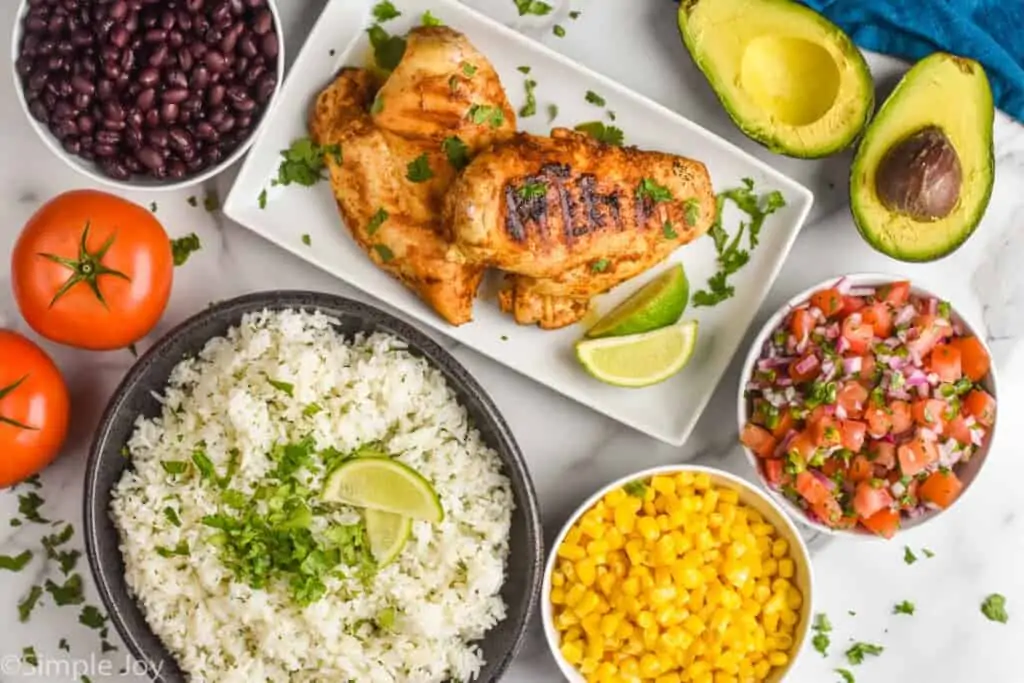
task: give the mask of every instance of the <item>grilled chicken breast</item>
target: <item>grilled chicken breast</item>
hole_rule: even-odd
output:
[[[325,155],[332,186],[341,215],[352,236],[376,264],[402,281],[454,326],[470,321],[474,299],[486,265],[450,259],[449,233],[441,224],[443,198],[460,167],[479,151],[514,134],[515,115],[492,65],[462,34],[445,27],[419,27],[409,33],[403,58],[378,91],[373,75],[366,69],[344,68],[333,83],[320,94],[310,115],[309,128],[312,139],[319,145],[340,144],[341,160]]]
[[[583,318],[592,297],[654,266],[679,247],[706,233],[716,217],[716,203],[709,175],[703,163],[671,154],[605,145],[574,131],[555,128],[550,138],[521,134],[478,155],[452,184],[445,200],[445,222],[451,231],[452,261],[494,267],[516,275],[499,299],[504,309],[513,313],[517,322],[549,328],[561,327]]]

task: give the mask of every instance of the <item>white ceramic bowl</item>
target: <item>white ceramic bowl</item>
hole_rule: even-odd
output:
[[[856,273],[825,280],[795,295],[768,320],[751,345],[744,363],[738,390],[737,409],[738,426],[741,431],[749,418],[751,406],[745,395],[746,386],[761,355],[764,344],[790,311],[805,302],[817,291],[831,287],[842,281],[852,287],[868,287],[909,280],[911,284],[911,293],[923,297],[944,298],[929,290],[915,285],[912,279],[889,274],[875,273]],[[822,533],[837,536],[867,539],[880,539],[881,537],[858,525],[852,529],[834,529],[810,519],[802,509],[766,483],[761,474],[758,457],[751,451],[743,447],[748,461],[772,499],[799,523]],[[997,418],[984,443],[967,463],[956,467],[957,474],[963,485],[963,489],[955,502],[947,510],[953,508],[961,501],[977,477],[988,455],[995,436],[995,428],[998,421],[998,398],[994,363],[987,377],[980,384],[997,400]],[[991,358],[991,352],[985,343],[985,336],[958,312],[954,303],[950,302],[951,318],[962,326],[965,332],[978,338]],[[915,518],[902,517],[899,533],[904,530],[920,526],[934,519],[945,510],[936,510]]]
[[[95,163],[65,151],[60,142],[46,126],[30,114],[21,79],[15,66],[19,53],[23,32],[22,19],[28,11],[29,0],[21,0],[14,23],[11,46],[11,73],[14,80],[17,99],[26,118],[36,133],[53,154],[74,170],[100,184],[121,190],[172,191],[197,185],[217,175],[240,159],[247,151],[262,129],[281,89],[285,74],[285,50],[283,28],[278,11],[276,0],[266,0],[273,17],[279,44],[276,68],[278,75],[276,86],[258,122],[248,137],[219,163],[200,172],[177,180],[168,178],[162,180],[135,175],[124,181],[116,180],[101,172]]]
[[[795,566],[795,574],[792,580],[802,593],[803,600],[799,613],[799,622],[794,634],[789,663],[783,667],[776,667],[763,683],[780,683],[797,659],[807,641],[813,613],[813,572],[807,547],[797,528],[778,504],[753,484],[721,470],[695,465],[668,465],[635,472],[610,483],[596,492],[576,509],[560,531],[549,551],[541,592],[541,610],[545,640],[565,679],[571,683],[585,683],[585,677],[561,655],[560,648],[560,637],[553,624],[554,612],[551,600],[551,578],[557,559],[557,552],[567,533],[585,513],[609,492],[636,480],[647,480],[656,475],[673,475],[681,472],[706,473],[715,487],[732,489],[738,493],[740,502],[753,508],[765,518],[788,543]]]

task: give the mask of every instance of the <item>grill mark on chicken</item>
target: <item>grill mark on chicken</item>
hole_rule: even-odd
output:
[[[506,233],[515,241],[521,243],[526,240],[529,223],[535,224],[542,233],[546,232],[554,201],[564,220],[563,232],[566,238],[571,240],[589,235],[609,226],[623,228],[620,199],[616,190],[604,194],[598,191],[597,180],[593,174],[584,174],[573,177],[571,168],[566,164],[545,164],[536,175],[528,176],[506,184],[504,191],[506,205],[505,222]],[[523,189],[534,184],[542,184],[546,190],[543,195],[531,196]],[[553,190],[555,200],[551,199]]]

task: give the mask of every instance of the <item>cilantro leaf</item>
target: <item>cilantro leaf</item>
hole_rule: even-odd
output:
[[[378,22],[384,22],[401,16],[401,14],[390,0],[383,0],[375,5],[372,10],[374,18]]]
[[[460,170],[466,167],[470,161],[468,147],[458,136],[451,136],[444,139],[442,143],[442,150],[445,154],[450,165],[456,170]]]
[[[190,555],[190,550],[187,543],[185,541],[181,541],[173,548],[169,548],[162,546],[157,546],[155,550],[159,556],[166,558],[169,558],[177,556],[186,556]]]
[[[267,202],[267,192],[264,187],[259,194],[257,199],[258,203],[258,207],[262,210],[266,208]]]
[[[655,203],[665,202],[673,200],[671,193],[665,186],[658,184],[652,178],[642,178],[636,192],[637,197],[642,200],[649,200]]]
[[[394,253],[389,247],[383,244],[374,244],[373,248],[383,263],[387,263],[394,259]]]
[[[30,551],[26,550],[16,556],[0,555],[0,570],[5,570],[13,572],[20,572],[31,560],[34,554]]]
[[[368,235],[374,235],[389,217],[389,213],[381,206],[373,215],[367,225],[366,231]]]
[[[904,553],[904,562],[909,565],[915,563],[918,559],[911,549],[907,546],[905,546]]]
[[[877,656],[883,653],[884,647],[879,645],[862,642],[856,642],[846,650],[845,655],[850,664],[854,665],[858,665],[862,663],[866,655]]]
[[[87,605],[82,608],[79,618],[79,622],[84,625],[95,630],[103,629],[108,618],[96,607],[92,605]]]
[[[691,227],[697,224],[701,215],[700,201],[695,198],[689,198],[684,201],[685,222]]]
[[[336,144],[323,146],[317,145],[308,137],[304,137],[293,140],[289,148],[280,152],[282,159],[279,164],[277,177],[271,183],[284,186],[295,184],[306,186],[312,186],[324,178],[323,172],[326,167],[324,156],[331,156],[336,163],[341,163],[342,155],[340,146]]]
[[[203,202],[205,210],[212,213],[220,208],[220,201],[216,192],[211,190],[212,191],[207,192],[204,198]]]
[[[276,389],[284,393],[290,397],[294,397],[294,384],[291,383],[273,379],[268,377],[267,380],[270,385]]]
[[[826,614],[818,612],[812,624],[812,629],[815,633],[812,642],[814,649],[824,656],[827,656],[827,650],[830,644],[830,639],[827,633],[831,632],[832,626]]]
[[[547,194],[548,188],[546,184],[542,182],[528,182],[517,189],[517,194],[522,198],[526,200],[544,197]]]
[[[606,105],[606,100],[595,92],[588,90],[585,95],[585,101],[596,106],[603,107]]]
[[[402,59],[406,48],[406,40],[400,36],[393,36],[380,26],[376,24],[366,30],[373,48],[375,62],[378,68],[385,71],[393,71]]]
[[[421,19],[421,24],[424,26],[434,27],[437,26],[444,26],[443,22],[438,18],[432,14],[429,9],[422,14]]]
[[[855,683],[855,679],[852,673],[848,670],[844,668],[838,668],[833,671],[842,677],[844,683]]]
[[[32,612],[37,605],[39,600],[43,594],[43,588],[39,585],[33,585],[28,594],[18,605],[19,621],[23,623],[28,621]]]
[[[623,487],[623,490],[629,495],[634,497],[643,498],[646,494],[648,486],[643,480],[635,480],[626,483]]]
[[[180,518],[177,512],[171,506],[166,506],[162,511],[164,515],[173,526],[177,527],[181,527],[182,525]]]
[[[553,34],[557,37],[564,37],[566,34],[565,28],[559,24],[555,24],[552,29]]]
[[[575,126],[575,130],[586,134],[602,143],[617,146],[622,146],[624,139],[623,131],[617,127],[605,124],[599,121],[594,121],[579,124]]]
[[[663,234],[666,239],[674,239],[678,238],[678,234],[675,230],[673,226],[670,221],[665,221],[662,230]]]
[[[50,580],[46,580],[44,586],[46,590],[51,596],[57,606],[74,605],[81,604],[85,599],[83,592],[83,586],[81,577],[78,573],[71,575],[61,586]]]
[[[473,123],[479,125],[487,124],[494,128],[500,127],[505,122],[503,110],[500,107],[488,105],[472,104],[467,111],[466,117]]]
[[[591,271],[597,273],[604,272],[607,270],[611,263],[608,259],[602,258],[595,261],[591,264]]]
[[[167,474],[175,475],[182,474],[187,470],[189,464],[185,461],[161,461],[161,466]]]
[[[549,14],[554,8],[547,3],[539,0],[514,0],[519,16],[531,15],[542,16]]]
[[[23,647],[21,661],[30,666],[37,667],[39,663],[37,654],[33,646],[29,646],[24,648]]]
[[[524,84],[526,95],[526,101],[519,111],[519,116],[524,118],[532,116],[536,114],[536,104],[535,89],[537,82],[532,79],[526,79]]]
[[[184,265],[192,254],[201,249],[202,246],[199,238],[194,232],[179,238],[170,240],[171,245],[173,262],[176,267]]]
[[[41,507],[46,501],[33,491],[18,496],[19,513],[25,520],[41,524],[49,523],[50,520],[42,517],[39,512]]]
[[[1006,610],[1006,599],[1002,594],[994,593],[987,596],[982,603],[980,608],[985,617],[991,621],[1005,624],[1008,620],[1008,614]]]
[[[309,234],[304,234],[300,235],[300,239],[304,245],[309,246],[311,246],[311,238]]]
[[[423,153],[407,165],[407,172],[406,177],[410,182],[419,183],[427,181],[434,177],[434,173],[430,167],[427,154]]]

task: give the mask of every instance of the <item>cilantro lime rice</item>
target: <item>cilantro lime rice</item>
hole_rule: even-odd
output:
[[[128,583],[152,627],[192,681],[357,681],[364,682],[472,680],[483,664],[476,641],[506,615],[499,591],[504,580],[513,498],[498,455],[483,443],[439,371],[406,351],[401,341],[383,334],[346,340],[334,331],[330,317],[286,310],[248,315],[224,337],[212,339],[197,357],[181,362],[172,372],[159,418],[139,420],[128,445],[132,462],[115,489],[111,513],[120,533]],[[430,481],[445,511],[442,523],[414,522],[408,543],[392,562],[378,567],[369,550],[361,511],[318,501],[325,474],[349,457],[395,457]]]

